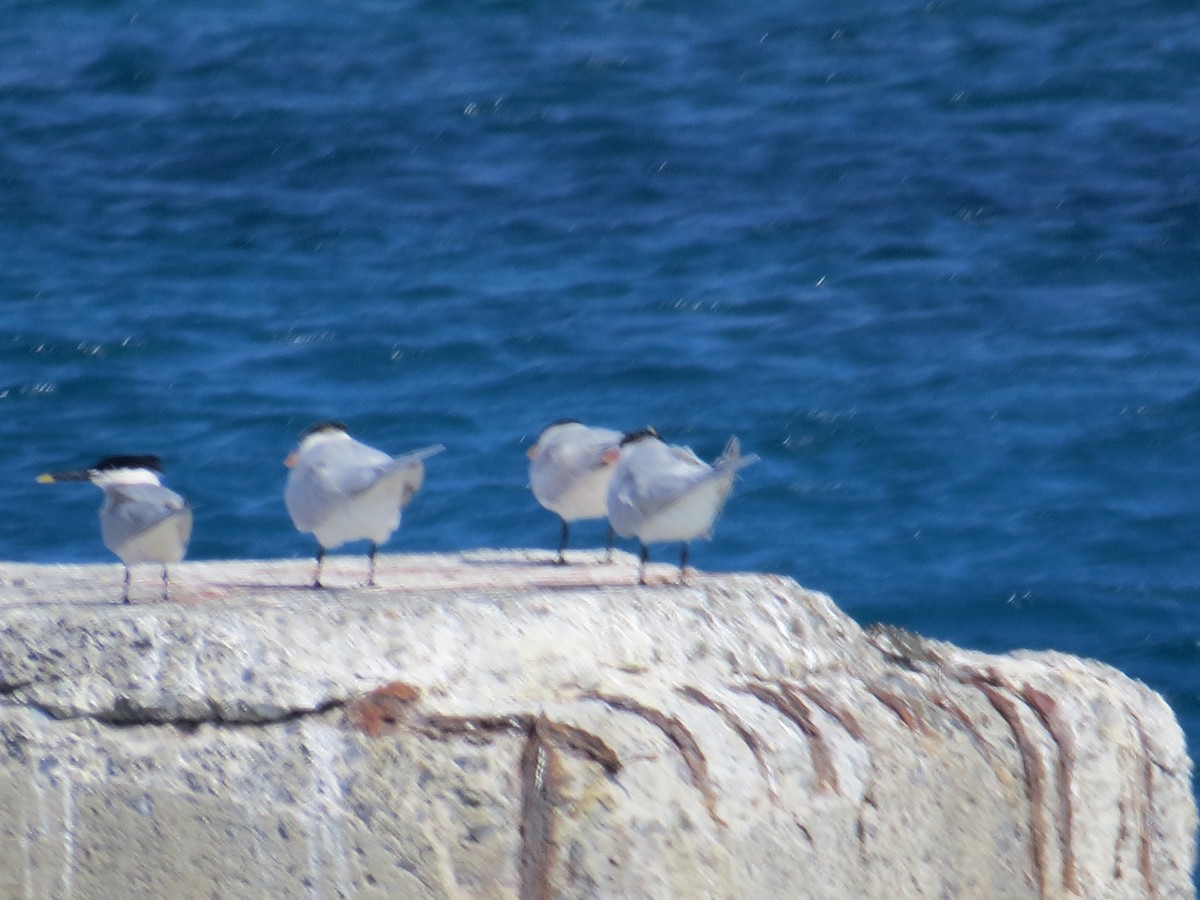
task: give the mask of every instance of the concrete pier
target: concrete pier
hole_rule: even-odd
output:
[[[365,556],[328,557],[324,590],[311,590],[311,560],[184,563],[172,569],[171,600],[162,603],[156,567],[136,572],[131,605],[120,605],[121,566],[0,566],[0,898],[722,898],[1191,898],[1196,824],[1190,762],[1177,721],[1161,697],[1107,665],[1054,653],[980,654],[890,628],[863,630],[825,597],[777,575],[692,573],[681,587],[672,566],[650,566],[650,586],[636,587],[636,559],[577,552],[561,567],[544,551],[483,551],[463,554],[380,556],[376,588],[364,588]]]

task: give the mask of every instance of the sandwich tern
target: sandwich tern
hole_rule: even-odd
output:
[[[295,527],[302,532],[314,534],[318,542],[313,587],[321,587],[321,570],[325,551],[351,541],[365,539],[370,541],[368,586],[374,586],[375,560],[378,546],[387,541],[400,524],[401,512],[420,488],[424,479],[424,460],[444,449],[440,444],[395,457],[351,438],[344,423],[327,421],[313,425],[301,434],[298,445],[285,461],[290,470],[285,491],[285,503]]]
[[[530,487],[539,504],[561,518],[561,528],[557,562],[565,564],[564,552],[569,539],[569,523],[578,520],[606,518],[607,513],[606,494],[619,453],[620,432],[609,429],[590,427],[576,421],[563,419],[548,425],[527,452],[530,462]],[[608,559],[612,556],[613,532],[611,524],[608,529]]]
[[[120,558],[125,567],[123,601],[128,604],[132,565],[143,562],[159,563],[162,567],[163,600],[167,599],[169,586],[168,563],[181,561],[186,553],[193,525],[193,513],[185,498],[161,484],[162,462],[156,455],[124,455],[105,457],[89,468],[38,475],[37,480],[42,483],[89,481],[104,490],[105,498],[100,510],[101,531],[105,546]]]
[[[698,537],[708,537],[730,491],[737,471],[759,459],[754,455],[742,457],[736,436],[730,439],[722,456],[711,466],[699,459],[691,449],[665,443],[652,427],[625,434],[621,441],[620,455],[607,492],[607,510],[610,523],[619,536],[638,538],[640,545],[639,584],[645,584],[645,567],[648,557],[647,543],[682,541],[679,582],[683,583],[688,559],[688,541]]]

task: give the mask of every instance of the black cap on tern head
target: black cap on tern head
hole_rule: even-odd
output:
[[[152,455],[116,455],[105,457],[89,468],[93,471],[108,471],[124,469],[147,469],[161,474],[163,470],[162,460],[158,456]]]
[[[161,474],[163,471],[161,458],[153,455],[115,455],[105,457],[88,468],[67,471],[47,473],[38,476],[37,481],[41,483],[66,482],[83,482],[90,481],[95,473],[137,469],[145,469]]]
[[[641,440],[650,438],[660,440],[661,438],[657,431],[651,425],[647,427],[626,433],[620,440],[619,445],[624,446]]]
[[[334,420],[329,420],[316,423],[305,429],[299,436],[299,440],[302,441],[310,435],[326,431],[348,433],[348,427],[345,423]]]
[[[558,426],[569,424],[582,424],[579,420],[571,418],[561,418],[547,424],[541,431],[540,434],[544,434],[549,430]]]

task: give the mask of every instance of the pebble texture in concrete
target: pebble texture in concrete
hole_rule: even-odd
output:
[[[333,556],[326,562],[327,591],[310,590],[310,561],[189,562],[173,568],[171,600],[160,602],[155,571],[137,572],[132,605],[120,605],[121,566],[0,566],[0,898],[428,898],[670,897],[693,898],[1191,898],[1196,814],[1182,732],[1162,698],[1105,665],[1053,653],[986,656],[894,629],[861,629],[825,597],[778,576],[694,574],[680,587],[670,566],[651,566],[649,587],[634,587],[636,559],[575,553],[564,568],[543,551],[380,557],[376,588],[364,589],[365,559]]]

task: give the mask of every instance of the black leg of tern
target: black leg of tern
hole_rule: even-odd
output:
[[[687,541],[682,544],[680,559],[680,565],[679,582],[681,585],[686,584],[685,575],[688,561],[689,547]]]
[[[606,563],[612,563],[613,559],[613,553],[615,542],[615,531],[612,525],[608,524],[606,539],[607,545],[607,550]]]
[[[316,568],[312,588],[319,588],[323,587],[321,580],[321,573],[324,554],[324,547],[319,544],[316,556]]]
[[[162,585],[162,601],[167,602],[169,595],[169,578],[167,565],[163,563],[161,575]]]
[[[374,587],[374,582],[376,562],[377,545],[371,541],[369,553],[369,570],[367,584],[368,587]]]
[[[125,566],[124,579],[124,586],[122,599],[122,603],[126,604],[130,603],[130,593],[131,571],[129,566]]]
[[[566,520],[562,519],[561,523],[560,540],[558,550],[557,564],[562,565],[566,564],[564,553],[566,547],[569,540],[569,526]]]
[[[638,583],[640,585],[645,585],[645,568],[648,557],[648,547],[643,543],[639,542],[640,546],[640,559]]]

